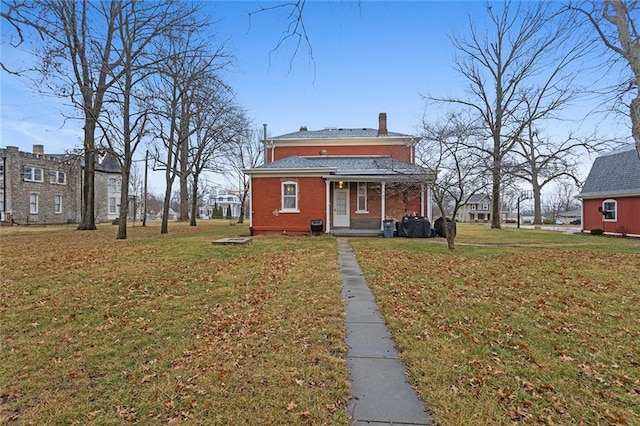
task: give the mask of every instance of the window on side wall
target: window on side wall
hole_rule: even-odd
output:
[[[118,212],[117,211],[116,197],[109,197],[109,212],[110,214],[114,214]]]
[[[51,171],[49,175],[50,183],[53,184],[57,184],[64,185],[67,183],[66,178],[66,173],[61,171]]]
[[[31,194],[30,195],[30,214],[38,214],[38,210],[39,198],[38,194],[33,193]]]
[[[297,182],[290,181],[282,182],[282,194],[281,211],[286,212],[298,212],[298,186]]]
[[[24,181],[39,182],[43,182],[43,169],[29,166],[24,166],[23,171],[23,177]]]
[[[603,220],[608,221],[617,221],[617,202],[614,200],[605,200],[603,203],[602,208]]]
[[[62,195],[55,195],[54,198],[54,210],[56,214],[58,214],[62,213]]]
[[[357,209],[356,213],[368,213],[367,206],[367,182],[358,182],[357,188],[358,192],[357,201]]]

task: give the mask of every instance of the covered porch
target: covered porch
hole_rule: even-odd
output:
[[[395,230],[395,222],[401,221],[404,216],[426,216],[430,218],[432,213],[430,200],[431,196],[429,187],[425,183],[424,179],[418,179],[414,176],[393,176],[329,175],[323,177],[325,181],[326,201],[324,223],[324,233],[343,236],[375,236],[383,234],[385,220],[393,220]]]

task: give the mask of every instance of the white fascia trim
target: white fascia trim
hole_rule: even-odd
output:
[[[395,137],[379,137],[375,138],[367,137],[353,137],[347,139],[331,138],[321,139],[323,138],[313,139],[284,139],[268,140],[269,147],[298,146],[332,146],[336,145],[345,146],[374,145],[399,145],[416,144],[419,140],[419,138],[406,137],[405,138]]]
[[[612,198],[635,197],[639,197],[640,193],[603,193],[599,194],[595,194],[579,195],[575,198],[582,199],[605,199]]]
[[[249,175],[255,176],[259,176],[284,175],[307,175],[322,176],[328,173],[335,172],[336,168],[321,168],[313,169],[303,168],[299,169],[289,168],[269,168],[267,169],[243,169],[242,172]]]

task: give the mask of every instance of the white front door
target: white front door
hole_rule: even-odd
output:
[[[349,212],[349,189],[347,185],[347,188],[339,189],[334,186],[333,209],[333,227],[350,227]]]

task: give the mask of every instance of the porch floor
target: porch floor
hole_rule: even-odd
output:
[[[367,237],[378,237],[383,235],[383,231],[376,229],[361,229],[339,228],[330,228],[329,234],[334,236]]]

